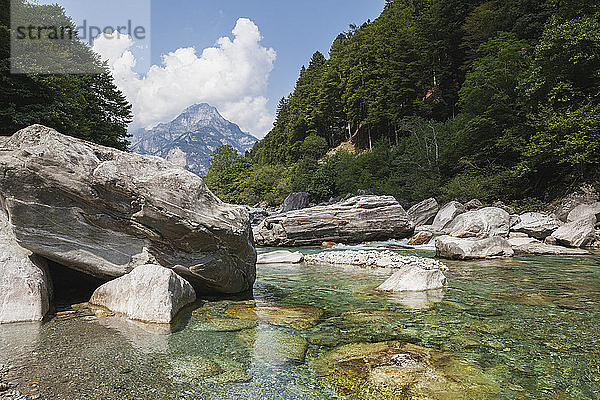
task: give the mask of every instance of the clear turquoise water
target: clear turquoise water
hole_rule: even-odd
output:
[[[322,385],[314,376],[307,362],[336,346],[344,343],[404,340],[459,355],[477,364],[496,386],[504,399],[600,399],[600,256],[581,257],[543,257],[473,262],[449,262],[448,290],[417,296],[382,295],[372,290],[390,274],[386,271],[327,266],[285,265],[260,265],[253,298],[260,304],[296,303],[320,307],[325,311],[315,327],[303,330],[271,325],[260,321],[256,327],[237,332],[211,332],[206,329],[207,318],[228,316],[223,313],[235,301],[216,301],[197,304],[207,311],[204,316],[185,314],[183,319],[171,329],[142,327],[117,318],[95,318],[86,308],[77,308],[76,313],[55,317],[40,325],[33,324],[0,326],[0,364],[11,365],[8,378],[25,394],[39,393],[42,398],[71,399],[314,399],[337,398],[333,390]],[[398,312],[398,318],[352,321],[339,317],[342,313],[357,309],[374,309]],[[306,361],[302,363],[303,346],[307,346]],[[412,253],[427,257],[433,254],[420,252]],[[310,253],[317,249],[301,249]]]

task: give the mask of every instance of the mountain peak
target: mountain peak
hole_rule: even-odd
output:
[[[152,129],[133,132],[134,136],[132,149],[139,153],[157,155],[178,164],[199,175],[203,175],[207,172],[210,165],[210,157],[215,149],[222,145],[230,145],[241,154],[250,149],[258,140],[252,136],[242,131],[239,126],[225,119],[214,106],[206,103],[200,103],[189,106],[178,116],[170,122],[160,124]]]

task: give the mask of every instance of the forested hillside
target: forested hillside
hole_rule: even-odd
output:
[[[95,54],[82,43],[74,40],[73,45],[67,49],[70,53],[60,54],[61,62],[67,62],[72,59],[74,64],[84,56],[105,73],[89,74],[12,74],[10,61],[10,0],[0,0],[0,135],[12,135],[16,131],[32,124],[42,124],[66,134],[124,150],[128,147],[127,125],[131,122],[131,107],[116,86],[110,73],[103,65]],[[65,13],[63,8],[57,5],[38,5],[23,1],[13,1],[13,6],[22,7],[27,15],[37,15],[40,21],[48,21],[49,26],[74,26],[73,22]]]
[[[292,191],[308,191],[316,202],[363,189],[413,202],[428,196],[463,199],[475,197],[489,201],[497,198],[531,204],[547,202],[583,181],[598,182],[600,155],[600,9],[596,0],[510,0],[500,1],[460,0],[389,0],[380,17],[337,36],[328,58],[317,52],[302,70],[293,93],[280,101],[273,130],[244,158],[225,148],[219,149],[206,179],[212,189],[225,200],[246,204],[264,200],[276,204]],[[343,143],[342,151],[330,151]]]

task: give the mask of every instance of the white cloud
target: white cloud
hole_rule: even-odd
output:
[[[269,78],[276,56],[275,50],[262,47],[260,42],[262,38],[258,28],[250,19],[239,18],[232,32],[234,38],[224,37],[217,40],[215,47],[205,48],[199,56],[193,47],[178,49],[162,56],[162,66],[153,65],[145,75],[141,76],[134,72],[136,60],[130,49],[134,44],[130,36],[122,35],[108,38],[101,34],[95,41],[93,49],[109,64],[117,85],[133,105],[134,121],[131,128],[151,127],[160,122],[170,121],[188,106],[201,102],[205,102],[217,107],[224,117],[238,124],[242,129],[262,138],[270,129],[274,118],[267,108],[265,95]]]

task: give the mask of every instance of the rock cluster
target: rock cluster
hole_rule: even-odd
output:
[[[368,268],[385,268],[398,269],[406,267],[416,267],[427,270],[438,269],[444,271],[448,268],[440,261],[430,258],[425,258],[413,256],[406,256],[390,251],[374,251],[359,250],[357,251],[349,250],[347,251],[329,251],[305,255],[305,262],[313,264],[323,263],[336,265],[357,266]]]
[[[319,245],[324,242],[329,241],[339,243],[360,243],[366,241],[381,240],[393,238],[400,239],[408,237],[414,232],[414,224],[402,206],[391,196],[383,196],[363,195],[350,198],[344,201],[330,205],[312,207],[267,217],[259,226],[254,229],[254,237],[257,244],[267,246],[288,246]]]
[[[48,300],[47,274],[40,261],[42,257],[72,269],[103,279],[118,278],[145,264],[156,264],[170,269],[190,282],[197,291],[209,293],[238,293],[250,289],[254,284],[256,253],[253,245],[248,213],[244,208],[223,203],[209,191],[200,177],[157,157],[137,155],[101,146],[61,134],[47,127],[35,125],[18,132],[0,144],[0,202],[5,220],[0,230],[3,254],[0,264],[0,286],[7,286],[3,281],[17,282],[20,276],[24,289],[17,295],[9,290],[0,292],[0,323],[23,318],[14,314],[14,308],[23,308],[27,320],[38,320],[46,313]]]
[[[456,202],[450,202],[442,207],[434,219],[433,225],[422,225],[416,228],[418,235],[429,234],[439,235],[436,239],[436,252],[439,257],[451,259],[475,259],[501,257],[510,257],[514,255],[584,255],[590,253],[581,249],[599,244],[600,203],[588,193],[587,197],[572,195],[565,204],[557,208],[560,213],[548,214],[537,212],[527,212],[517,215],[512,208],[496,201],[495,206],[480,208],[473,199],[468,207]],[[586,203],[590,199],[595,200]]]

